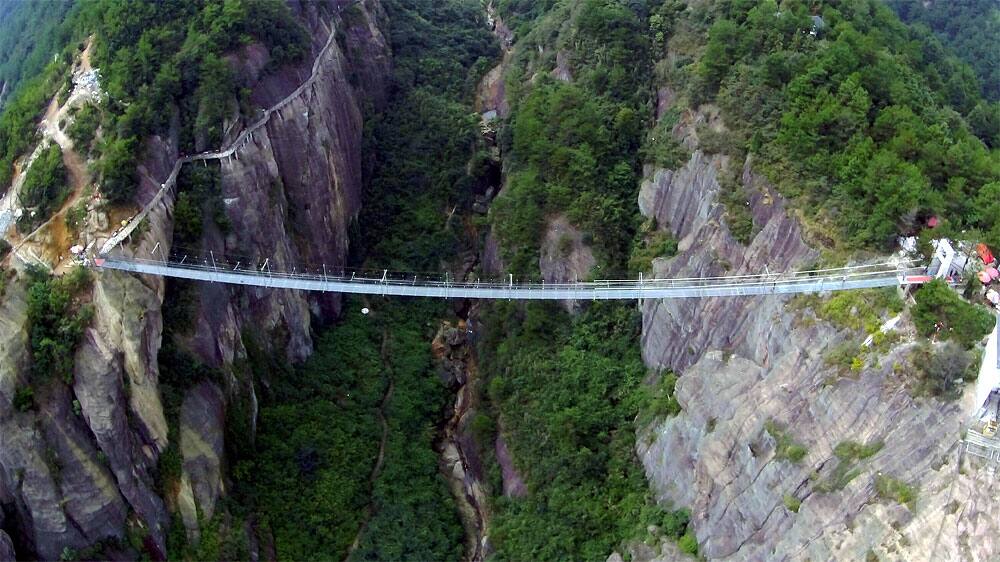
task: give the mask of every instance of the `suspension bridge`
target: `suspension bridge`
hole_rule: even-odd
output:
[[[552,283],[518,280],[509,274],[506,279],[474,280],[452,280],[445,276],[412,274],[385,270],[375,271],[317,268],[277,272],[268,258],[263,261],[225,261],[212,255],[197,258],[172,256],[162,260],[105,256],[88,260],[88,264],[102,270],[113,270],[198,281],[265,288],[392,296],[527,300],[621,300],[770,295],[821,292],[922,284],[932,279],[923,268],[911,262],[892,262],[816,270],[712,277],[658,279],[649,278]]]
[[[326,266],[278,271],[269,259],[229,261],[210,256],[198,258],[186,255],[161,256],[160,260],[112,255],[173,189],[182,166],[190,163],[239,158],[239,150],[254,141],[254,134],[262,129],[289,104],[308,90],[323,72],[323,61],[334,44],[335,30],[332,26],[329,36],[313,62],[310,76],[284,98],[262,112],[259,119],[220,149],[177,158],[169,174],[150,201],[120,229],[113,232],[100,248],[96,256],[84,262],[101,269],[208,282],[268,288],[375,295],[451,298],[553,300],[677,298],[743,296],[821,292],[920,284],[930,280],[924,269],[911,262],[893,262],[819,270],[696,278],[605,280],[565,283],[551,283],[517,280],[512,276],[502,279],[453,281],[446,276],[379,271],[328,271]]]

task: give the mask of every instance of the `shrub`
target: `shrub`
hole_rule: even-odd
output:
[[[32,386],[24,386],[16,389],[13,401],[13,405],[16,410],[20,412],[24,412],[32,408],[34,404],[34,392]]]
[[[874,442],[864,445],[854,441],[844,441],[837,444],[834,450],[834,454],[842,461],[850,461],[863,460],[875,455],[885,444],[880,441]]]
[[[60,278],[50,278],[46,273],[36,270],[30,271],[31,281],[28,291],[28,308],[27,312],[30,328],[30,343],[32,355],[32,377],[36,380],[47,380],[56,375],[68,383],[73,379],[73,352],[80,337],[93,316],[93,307],[89,304],[83,304],[78,297],[89,285],[89,272],[78,266]]]
[[[744,187],[733,171],[722,170],[718,179],[720,188],[719,199],[725,208],[724,218],[731,234],[737,241],[744,245],[749,244],[755,234],[755,227],[745,187]]]
[[[904,304],[893,287],[883,289],[869,289],[854,291],[839,291],[835,293],[821,304],[816,311],[818,316],[829,321],[841,329],[862,330],[868,333],[876,333],[880,327],[882,316],[902,311]]]
[[[643,162],[661,168],[672,170],[677,170],[687,162],[690,157],[689,152],[686,147],[674,138],[672,132],[679,119],[680,113],[677,109],[671,109],[668,113],[662,116],[655,127],[648,134],[640,152]]]
[[[808,453],[808,449],[794,441],[789,433],[772,420],[768,420],[765,424],[765,429],[776,441],[775,458],[780,459],[788,460],[794,463],[800,462]]]
[[[678,541],[678,545],[682,551],[693,556],[697,556],[698,552],[698,545],[696,537],[689,531],[682,536]]]
[[[53,143],[38,156],[29,169],[21,189],[21,202],[27,209],[33,209],[33,212],[25,213],[19,221],[19,227],[23,230],[27,231],[44,222],[63,202],[68,193],[66,182],[66,172],[62,157],[62,152],[59,146]]]
[[[105,142],[102,147],[102,158],[97,167],[102,177],[102,192],[112,203],[125,203],[131,201],[137,187],[135,164],[136,156],[139,146],[139,140],[134,137],[127,137]]]
[[[89,155],[93,141],[100,123],[100,113],[96,106],[91,104],[87,104],[77,111],[73,121],[66,130],[67,134],[73,142],[76,150],[85,155]]]
[[[674,394],[677,380],[677,376],[672,372],[667,372],[660,376],[658,384],[654,387],[643,387],[642,391],[647,394],[644,398],[646,405],[640,412],[637,422],[638,426],[644,426],[654,419],[675,416],[681,412],[681,407]]]
[[[78,233],[84,225],[87,214],[87,205],[86,201],[81,201],[65,212],[65,224],[74,232]]]
[[[791,494],[786,494],[783,499],[783,502],[786,508],[791,512],[796,513],[799,511],[801,504],[801,500]]]
[[[890,500],[909,507],[912,511],[915,507],[918,494],[918,488],[909,485],[902,481],[887,475],[877,475],[875,483],[876,492],[881,498]]]
[[[960,393],[954,382],[975,376],[976,366],[974,362],[974,355],[954,342],[946,342],[942,344],[923,344],[915,350],[911,359],[917,370],[921,375],[923,390],[932,395],[952,399],[957,398]]]
[[[690,520],[690,510],[684,509],[673,510],[665,512],[661,528],[664,534],[678,541],[687,531]]]
[[[915,295],[916,303],[912,312],[914,323],[921,334],[929,337],[935,335],[943,340],[952,339],[965,348],[970,348],[977,343],[994,328],[996,321],[995,317],[983,307],[967,303],[942,280],[938,279],[921,287]]]
[[[652,271],[652,261],[656,258],[669,258],[677,254],[678,242],[667,230],[656,230],[639,239],[634,243],[628,265],[630,274],[647,273]]]

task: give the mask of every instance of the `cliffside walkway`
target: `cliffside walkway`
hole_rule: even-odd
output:
[[[336,40],[336,27],[331,23],[330,33],[324,45],[316,56],[312,64],[310,76],[293,91],[269,108],[263,110],[260,119],[249,125],[234,139],[222,148],[193,155],[181,156],[176,160],[169,174],[156,193],[126,225],[113,233],[103,245],[101,251],[106,253],[129,237],[148,215],[151,211],[175,185],[180,170],[184,164],[205,161],[238,158],[238,151],[253,140],[253,134],[267,125],[273,115],[279,112],[314,84],[322,73],[324,60]],[[360,2],[356,0],[337,9],[338,14]]]
[[[765,295],[807,293],[922,284],[930,280],[922,268],[909,263],[887,263],[810,271],[698,278],[619,280],[602,280],[572,283],[516,282],[511,275],[504,281],[453,281],[431,277],[383,271],[379,272],[309,271],[275,272],[267,260],[263,263],[224,263],[213,258],[154,260],[106,256],[93,259],[92,264],[97,268],[192,280],[277,289],[394,296],[528,300],[618,300]]]

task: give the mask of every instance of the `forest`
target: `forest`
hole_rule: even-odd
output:
[[[1000,61],[997,56],[997,51],[1000,46],[1000,5],[991,0],[975,0],[919,2],[911,0],[886,0],[887,4],[895,11],[903,22],[926,26],[957,56],[972,67],[978,77],[985,99],[994,102],[1000,101]]]
[[[937,216],[952,230],[976,230],[990,243],[1000,242],[996,216],[979,212],[985,196],[1000,175],[1000,161],[991,150],[997,132],[970,129],[983,104],[976,77],[968,66],[946,51],[928,31],[902,25],[885,5],[872,1],[823,7],[819,28],[806,3],[784,1],[780,10],[772,0],[753,2],[720,2],[683,20],[686,31],[707,36],[704,53],[697,61],[681,57],[666,72],[675,87],[683,89],[692,105],[710,101],[720,105],[734,139],[745,139],[731,147],[733,156],[753,155],[757,164],[803,212],[815,232],[826,232],[817,242],[846,251],[868,248],[886,250],[893,246],[896,236],[921,233],[929,216]]]
[[[101,71],[101,86],[108,94],[101,107],[99,126],[104,133],[97,154],[102,193],[113,203],[130,203],[136,187],[135,169],[147,135],[166,132],[172,113],[162,108],[176,107],[180,126],[180,151],[186,154],[221,144],[223,120],[238,108],[250,110],[235,102],[243,86],[220,57],[246,43],[259,42],[269,49],[271,69],[302,60],[310,52],[309,36],[281,0],[150,2],[138,0],[82,0],[58,26],[43,25],[34,52],[48,53],[44,45],[65,44],[58,58],[12,95],[0,120],[0,191],[5,191],[10,181],[14,159],[23,154],[35,138],[33,127],[51,96],[68,85],[69,62],[88,34],[93,33],[96,42],[91,63]],[[30,10],[17,12],[25,17],[54,18],[54,14],[33,16]],[[92,132],[78,131],[77,135],[92,136]]]
[[[0,5],[0,90],[4,90],[6,94],[0,94],[0,108],[7,94],[17,90],[22,82],[30,80],[45,66],[50,58],[69,42],[67,26],[61,24],[74,7],[72,2],[24,2],[16,0],[1,0]],[[19,33],[26,29],[31,29],[32,33]]]

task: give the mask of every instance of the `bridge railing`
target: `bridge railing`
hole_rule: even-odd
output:
[[[921,274],[924,270],[911,262],[895,263],[889,262],[837,268],[814,269],[791,272],[663,279],[655,278],[594,280],[566,283],[547,283],[543,281],[521,279],[509,275],[504,279],[453,280],[438,274],[419,274],[381,270],[353,270],[345,268],[309,267],[299,270],[296,266],[290,271],[280,271],[267,259],[242,261],[217,258],[210,253],[209,257],[172,254],[157,260],[133,257],[103,257],[106,264],[117,269],[130,269],[126,267],[113,267],[117,264],[144,264],[181,270],[223,273],[254,278],[260,282],[246,284],[268,286],[266,279],[283,279],[364,285],[437,287],[459,289],[505,289],[553,291],[622,290],[711,287],[716,288],[734,287],[751,290],[755,287],[778,285],[785,287],[800,284],[814,284],[818,281],[837,282],[856,282],[897,276],[901,285],[907,276]]]

